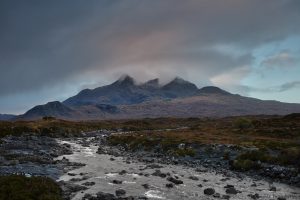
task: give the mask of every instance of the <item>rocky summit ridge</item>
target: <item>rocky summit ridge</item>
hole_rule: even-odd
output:
[[[117,119],[165,117],[219,117],[243,115],[283,115],[298,112],[300,112],[300,104],[284,103],[276,101],[267,101],[243,96],[231,93],[215,86],[206,86],[199,89],[196,85],[179,77],[175,78],[162,86],[157,78],[139,84],[135,79],[127,75],[120,78],[111,84],[93,89],[84,89],[74,96],[71,97],[62,102],[52,102],[34,107],[22,115],[17,116],[12,119],[25,120],[39,119],[45,116],[50,116],[70,120],[88,120]]]

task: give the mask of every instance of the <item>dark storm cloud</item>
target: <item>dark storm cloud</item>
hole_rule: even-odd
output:
[[[261,88],[253,87],[242,85],[239,86],[239,90],[242,91],[244,91],[246,93],[252,92],[269,93],[275,93],[288,91],[294,89],[300,88],[300,81],[290,81],[292,82],[287,82],[280,85],[275,86],[271,87],[263,88],[262,86]]]
[[[300,81],[293,81],[291,82],[290,82],[283,84],[279,87],[279,91],[282,92],[286,91],[291,89],[298,88],[300,87]]]
[[[123,71],[126,65],[130,73],[150,71],[154,74],[161,74],[164,67],[179,73],[190,70],[199,73],[199,77],[208,79],[252,63],[252,49],[269,42],[282,40],[288,37],[299,33],[300,5],[298,0],[228,0],[224,1],[212,0],[153,0],[149,1],[131,0],[84,1],[80,0],[55,0],[51,1],[39,0],[5,0],[0,2],[0,96],[4,96],[22,92],[38,90],[58,84],[77,84],[78,77],[88,71],[96,71],[100,79],[106,76],[109,70]],[[141,78],[148,75],[141,73]]]
[[[298,66],[300,65],[300,55],[299,57],[300,52],[296,52],[294,53],[287,50],[284,50],[275,55],[268,57],[260,63],[263,67],[272,68],[288,68]]]

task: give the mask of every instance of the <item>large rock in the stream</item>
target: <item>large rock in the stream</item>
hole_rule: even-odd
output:
[[[145,189],[149,189],[150,188],[149,184],[142,184],[142,185]]]
[[[204,194],[207,195],[213,195],[215,192],[216,191],[212,188],[208,188],[204,189]]]
[[[99,192],[95,195],[97,195],[97,200],[116,200],[117,198],[116,199],[115,195],[109,193]]]
[[[286,198],[284,197],[278,197],[277,200],[286,200]]]
[[[226,191],[227,194],[234,194],[234,195],[238,193],[238,191],[233,187],[229,187],[231,188],[227,188]]]
[[[125,170],[123,170],[119,172],[119,175],[123,175],[127,173],[127,171]]]
[[[122,181],[118,180],[113,180],[112,183],[115,184],[122,184]]]
[[[183,184],[183,181],[180,180],[172,177],[168,177],[167,180],[177,185],[179,184]]]
[[[88,188],[84,186],[75,184],[74,183],[64,182],[66,181],[61,181],[57,183],[60,185],[60,186],[62,190],[65,197],[70,197],[72,193],[75,193],[83,190],[87,190]]]

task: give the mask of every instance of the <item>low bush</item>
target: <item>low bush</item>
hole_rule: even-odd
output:
[[[62,200],[62,194],[61,190],[57,184],[52,179],[44,177],[27,177],[19,175],[11,175],[9,176],[0,176],[0,200]]]
[[[253,161],[248,159],[243,160],[241,159],[237,159],[232,162],[231,167],[235,170],[242,171],[257,170],[261,168],[261,166],[257,161]]]

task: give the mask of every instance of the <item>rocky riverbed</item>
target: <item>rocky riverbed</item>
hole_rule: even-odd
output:
[[[146,157],[138,159],[134,156],[126,156],[122,154],[110,147],[105,148],[102,145],[99,152],[99,143],[103,144],[101,139],[88,138],[75,140],[61,141],[62,145],[70,145],[74,153],[71,155],[62,156],[57,158],[58,160],[64,157],[72,162],[82,162],[85,166],[68,172],[59,178],[60,183],[80,186],[77,191],[72,193],[71,189],[65,189],[74,200],[89,199],[170,199],[174,200],[181,199],[300,199],[300,190],[299,188],[280,183],[267,181],[262,179],[254,178],[227,170],[217,170],[202,166],[196,168],[192,166],[181,163],[176,164],[163,162],[159,159],[153,159]]]
[[[65,199],[81,200],[140,199],[167,199],[171,200],[184,199],[294,199],[300,199],[300,189],[290,185],[274,182],[270,179],[264,179],[260,176],[249,176],[229,170],[227,165],[217,160],[205,158],[206,162],[200,159],[201,164],[191,158],[175,159],[159,154],[150,155],[149,152],[129,152],[121,147],[109,146],[106,142],[105,136],[62,139],[62,138],[55,139],[47,137],[39,137],[27,135],[19,137],[7,136],[0,141],[0,175],[13,174],[24,174],[28,176],[47,176],[56,180],[63,189]]]

